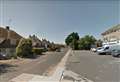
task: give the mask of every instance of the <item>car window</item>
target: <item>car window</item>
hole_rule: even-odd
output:
[[[109,49],[109,47],[106,47],[105,50]]]

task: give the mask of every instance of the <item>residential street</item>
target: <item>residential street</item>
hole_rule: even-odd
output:
[[[43,55],[35,59],[28,59],[24,61],[17,63],[13,62],[16,64],[9,63],[11,64],[1,64],[0,70],[3,70],[1,71],[0,72],[0,82],[7,82],[11,79],[23,73],[27,73],[32,74],[43,75],[44,73],[44,75],[50,71],[52,69],[59,63],[61,59],[65,54],[67,52],[66,48],[64,51],[60,52],[47,52],[46,55]]]
[[[120,58],[115,58],[109,55],[98,55],[95,53],[88,51],[73,51],[71,54],[67,63],[67,69],[68,69],[83,76],[84,77],[89,79],[95,82],[120,82]]]
[[[70,70],[86,78],[95,82],[120,82],[119,75],[120,77],[120,69],[119,71],[120,65],[120,58],[115,58],[109,55],[97,55],[96,53],[89,51],[72,51],[67,61],[66,66],[67,70]],[[18,76],[23,73],[33,74],[40,75],[45,75],[54,70],[55,67],[60,61],[63,57],[67,51],[68,50],[65,50],[61,52],[47,52],[46,55],[43,55],[35,59],[29,59],[22,61],[16,61],[19,63],[14,62],[14,64],[12,61],[10,65],[5,64],[7,65],[6,66],[1,64],[3,66],[4,70],[5,71],[1,72],[0,78],[0,82],[7,82],[11,79],[17,76]],[[2,69],[1,67],[0,70]]]
[[[0,0],[0,82],[120,82],[120,0]]]

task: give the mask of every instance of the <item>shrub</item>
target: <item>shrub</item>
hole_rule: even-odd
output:
[[[57,47],[54,45],[52,45],[49,49],[48,47],[48,51],[56,51]]]
[[[46,51],[42,48],[33,48],[32,51],[34,54],[38,55],[42,54],[42,52]]]
[[[17,54],[13,53],[11,56],[11,58],[16,59],[17,59]]]
[[[29,39],[21,39],[17,47],[16,48],[16,55],[20,57],[33,57],[32,50],[32,41]]]

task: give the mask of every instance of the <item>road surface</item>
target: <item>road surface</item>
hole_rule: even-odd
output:
[[[98,55],[95,53],[88,51],[73,51],[70,56],[69,58],[66,67],[67,65],[67,69],[79,74],[86,78],[87,78],[95,82],[120,82],[120,58],[115,58],[110,55]]]
[[[49,70],[54,68],[61,60],[67,51],[66,48],[64,51],[60,52],[47,52],[46,55],[41,56],[35,59],[30,59],[30,60],[29,62],[25,62],[17,65],[3,65],[2,64],[3,68],[7,69],[3,72],[0,72],[0,82],[7,82],[13,78],[20,75],[20,74],[25,73],[33,74],[42,75],[44,74],[45,75]]]

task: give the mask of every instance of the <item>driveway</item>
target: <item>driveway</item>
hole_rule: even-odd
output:
[[[0,71],[1,69],[0,74],[0,82],[7,82],[11,79],[23,73],[27,73],[32,74],[43,75],[44,73],[44,75],[48,73],[52,69],[60,62],[62,58],[65,54],[67,51],[65,48],[62,52],[50,52],[44,53],[46,54],[38,57],[39,58],[33,59],[27,59],[20,61],[19,60],[13,61],[10,63],[0,63]]]
[[[89,79],[95,82],[120,82],[120,58],[115,58],[110,55],[98,55],[95,53],[88,51],[73,51],[70,56],[69,58],[66,66],[67,68],[68,69],[83,76],[84,77]]]

